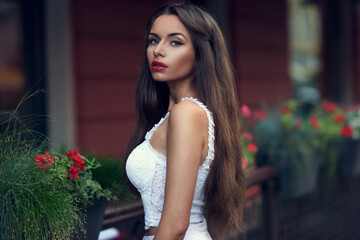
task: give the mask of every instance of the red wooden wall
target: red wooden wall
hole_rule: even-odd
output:
[[[159,1],[143,1],[77,0],[72,2],[74,67],[76,122],[76,141],[83,151],[95,151],[102,154],[111,155],[119,155],[123,154],[130,137],[135,126],[135,113],[134,96],[137,79],[142,59],[143,40],[143,30],[147,20],[151,13],[163,3]]]
[[[287,11],[286,0],[272,0],[274,1],[262,0],[251,1],[245,0],[233,0],[231,9],[233,18],[232,34],[233,38],[234,64],[237,71],[238,87],[238,92],[240,103],[245,103],[254,107],[259,107],[262,102],[273,103],[277,103],[281,100],[285,100],[292,96],[291,85],[288,73],[287,22]]]
[[[119,155],[123,154],[135,125],[134,94],[143,54],[143,30],[147,20],[151,13],[166,1],[129,0],[125,1],[107,0],[76,0],[72,2],[73,39],[75,95],[76,142],[82,151],[95,151],[102,154],[111,155]],[[287,70],[286,0],[269,1],[265,0],[250,1],[246,0],[230,0],[232,44],[230,48],[237,74],[237,82],[240,102],[255,106],[259,106],[260,101],[274,102],[281,99],[285,99],[291,95],[290,86]]]
[[[356,31],[355,36],[355,51],[356,49],[355,58],[355,67],[356,73],[355,71],[356,82],[355,86],[356,88],[355,95],[356,93],[355,100],[358,102],[360,102],[360,2],[357,2],[356,8],[355,31]]]

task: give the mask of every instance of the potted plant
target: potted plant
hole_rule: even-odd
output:
[[[123,160],[119,157],[108,157],[96,154],[97,153],[92,153],[85,155],[89,158],[94,158],[100,163],[100,167],[97,168],[92,171],[93,175],[93,178],[97,180],[100,184],[103,189],[107,189],[113,193],[117,197],[114,199],[109,203],[115,206],[118,205],[124,205],[136,200],[137,198],[129,187],[126,183],[125,177],[123,174]]]
[[[342,129],[342,134],[350,137],[344,138],[340,141],[339,158],[339,172],[340,176],[344,177],[348,177],[355,176],[360,174],[360,105],[347,107],[345,116],[346,116],[347,127]]]
[[[265,119],[258,122],[256,132],[256,141],[260,148],[257,157],[268,163],[275,165],[278,171],[280,190],[289,189],[288,191],[282,191],[283,196],[288,197],[296,197],[311,191],[316,187],[318,170],[320,173],[320,179],[326,183],[328,183],[335,180],[338,174],[339,156],[344,145],[343,143],[347,141],[353,137],[353,127],[348,123],[345,110],[335,103],[325,100],[314,102],[306,102],[293,99],[286,102],[277,109],[269,112],[269,116]],[[297,185],[297,190],[292,193],[290,189],[296,189]]]
[[[310,193],[316,188],[317,184],[319,164],[319,160],[316,155],[314,150],[311,145],[311,139],[309,133],[303,125],[304,112],[299,110],[301,106],[298,101],[292,100],[275,109],[266,109],[267,115],[257,122],[255,130],[255,142],[258,146],[259,150],[256,156],[259,165],[269,164],[275,167],[277,174],[277,186],[280,197],[286,199],[295,198]]]
[[[338,175],[339,168],[341,164],[339,155],[342,155],[342,149],[346,148],[349,144],[349,140],[351,140],[353,136],[353,131],[352,126],[348,124],[346,113],[343,107],[340,106],[336,103],[327,100],[323,100],[313,105],[308,120],[305,125],[305,129],[309,131],[312,142],[312,146],[322,158],[321,167],[321,179],[326,183],[334,181]]]
[[[143,216],[138,219],[131,217],[132,214],[137,213],[142,209],[142,203],[135,191],[127,184],[123,172],[123,163],[121,157],[111,156],[105,156],[93,153],[87,155],[88,158],[96,158],[98,162],[100,162],[101,166],[93,171],[93,177],[99,182],[103,189],[108,189],[118,198],[108,202],[105,213],[102,227],[107,228],[116,226],[117,229],[121,231],[125,235],[131,235],[137,229],[141,229],[143,226]],[[140,225],[139,223],[139,219],[141,219]]]
[[[113,200],[117,199],[113,193],[108,189],[104,189],[98,181],[93,177],[93,172],[101,166],[100,162],[94,157],[90,158],[80,155],[79,150],[75,149],[74,151],[70,150],[65,152],[65,154],[54,153],[54,165],[53,163],[54,169],[49,166],[49,170],[51,173],[55,173],[60,177],[66,179],[64,185],[65,191],[69,191],[73,197],[73,200],[84,215],[84,227],[86,231],[78,235],[76,239],[96,239],[102,226],[102,222],[107,201]],[[46,154],[35,157],[35,161],[40,160],[46,156],[53,156],[47,152]]]
[[[0,204],[0,239],[72,239],[84,233],[85,214],[81,209],[96,199],[106,198],[111,199],[112,195],[108,190],[104,190],[92,177],[92,170],[99,166],[95,159],[87,159],[81,156],[78,150],[68,151],[65,155],[50,150],[49,138],[28,129],[32,129],[26,124],[28,119],[37,119],[37,115],[20,118],[14,112],[8,114],[0,124],[0,193],[2,197]]]

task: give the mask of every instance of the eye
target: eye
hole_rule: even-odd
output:
[[[159,42],[155,39],[150,39],[148,40],[149,44],[150,45],[154,45],[158,43]]]
[[[181,42],[176,40],[173,40],[171,43],[171,45],[175,46],[175,47],[183,45],[184,43]]]

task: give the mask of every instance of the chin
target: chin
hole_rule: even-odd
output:
[[[157,74],[153,74],[152,77],[154,81],[159,82],[168,82],[169,80],[169,79],[162,77]]]

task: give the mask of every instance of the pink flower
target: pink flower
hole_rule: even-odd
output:
[[[249,141],[252,141],[253,137],[249,132],[244,132],[243,135],[244,138]]]
[[[245,169],[248,165],[248,159],[247,158],[243,158],[242,161],[242,168]]]
[[[247,105],[245,105],[245,104],[241,106],[240,111],[241,115],[246,118],[251,116],[251,112]]]

